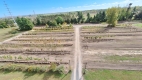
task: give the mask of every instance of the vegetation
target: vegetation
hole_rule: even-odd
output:
[[[62,25],[65,21],[68,24],[72,23],[70,24],[86,23],[97,23],[106,22],[106,21],[110,22],[110,20],[106,20],[109,18],[106,16],[107,10],[105,9],[101,9],[103,10],[95,10],[81,11],[65,13],[51,15],[41,14],[43,15],[38,15],[35,20],[34,19],[32,23],[31,22],[29,19],[25,18],[22,20],[26,20],[26,19],[28,20],[24,22],[24,24],[26,23],[28,27],[26,27],[26,29],[24,29],[23,29],[25,25],[24,25],[20,23],[21,24],[18,24],[19,26],[23,25],[23,28],[20,27],[20,29],[26,30],[27,29],[30,30],[31,30],[33,26],[32,24],[33,23],[35,25],[46,25],[46,24],[50,26],[50,28],[52,28],[56,26],[56,27]],[[142,12],[141,7],[137,6],[133,7],[131,7],[132,3],[130,3],[128,7],[118,8],[115,10],[119,13],[117,15],[115,14],[117,18],[118,21],[135,20],[142,20],[142,16],[141,18]],[[1,19],[0,22],[0,28],[5,28],[14,26],[14,24],[12,20],[10,19]],[[117,24],[117,21],[114,21],[114,23],[110,25],[115,25],[116,22]],[[19,23],[19,19],[18,21],[16,20],[17,23]],[[111,21],[113,21],[112,19]]]
[[[106,12],[107,22],[110,26],[115,27],[117,23],[118,19],[118,11],[119,13],[118,8],[114,7],[111,8],[109,8]]]
[[[141,20],[142,20],[142,11],[140,11],[135,17],[136,19]]]
[[[114,56],[109,56],[105,57],[106,60],[113,61],[129,61],[133,62],[136,61],[137,62],[142,61],[142,55],[121,55],[123,56],[116,55],[112,55]]]
[[[62,68],[65,68],[61,66],[57,67],[56,68],[56,64],[53,63],[49,66],[50,65],[46,66],[42,65],[38,66],[39,65],[34,65],[30,66],[22,64],[23,65],[17,64],[9,64],[1,65],[0,68],[1,71],[17,71],[30,72],[41,73],[42,71],[42,73],[50,71],[59,73],[60,74],[64,74],[64,69]],[[11,59],[13,57],[9,56],[5,56]]]
[[[55,19],[58,25],[59,24],[63,24],[64,21],[62,17],[60,16],[59,16]]]
[[[107,18],[109,17],[105,14],[108,13],[107,10],[96,10],[80,11],[74,12],[64,13],[52,15],[45,15],[47,14],[42,15],[38,15],[38,17],[33,21],[37,21],[33,23],[35,23],[35,25],[46,25],[46,24],[50,26],[51,29],[54,25],[54,27],[57,26],[55,27],[62,25],[65,21],[68,24],[72,23],[71,24],[87,23],[98,23],[107,22],[105,21],[110,22],[108,23],[112,26],[115,26],[117,22],[117,20],[119,21],[134,20],[139,20],[141,19],[140,16],[141,13],[140,12],[141,8],[137,6],[135,7],[131,7],[132,3],[131,5],[130,3],[128,7],[119,8],[121,7],[116,8],[115,11],[116,12],[113,19],[115,19],[115,21],[113,20],[110,19],[112,18]],[[113,21],[115,22],[112,23],[112,21]],[[111,11],[110,13],[112,13]],[[111,22],[111,25],[110,23]]]
[[[137,23],[139,24],[134,24],[134,26],[141,27],[142,27],[142,23]]]
[[[0,41],[3,41],[7,39],[16,35],[18,35],[18,33],[20,33],[18,30],[13,27],[8,28],[0,29]]]
[[[15,26],[12,20],[10,19],[0,19],[0,28],[6,28],[11,27],[15,27]]]
[[[28,19],[23,17],[21,18],[17,17],[16,21],[19,27],[20,32],[21,31],[32,30],[33,26],[34,26],[32,22]]]
[[[86,74],[84,76],[85,80],[141,80],[142,78],[142,72],[140,71],[134,71],[120,70],[90,70],[86,71]]]
[[[62,75],[55,72],[51,72],[41,73],[25,72],[19,71],[0,71],[0,76],[1,80],[69,80],[71,76],[71,73],[66,74],[62,74]]]

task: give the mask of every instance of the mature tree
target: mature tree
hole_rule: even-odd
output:
[[[75,24],[79,23],[78,22],[76,18],[72,18],[71,21],[71,23]]]
[[[61,16],[57,16],[59,17],[55,17],[57,18],[55,19],[58,25],[59,23],[62,24],[63,24],[64,21],[62,17]]]
[[[110,8],[108,8],[106,12],[107,23],[111,26],[114,27],[116,26],[118,18],[118,12],[119,12],[118,8],[114,7]]]
[[[23,31],[28,30],[32,30],[32,29],[34,25],[33,24],[29,19],[25,18],[22,17],[22,18],[17,17],[16,21],[19,27],[19,30]]]
[[[77,17],[78,23],[83,23],[85,19],[83,16],[83,13],[81,12],[77,12],[77,15],[78,19]]]
[[[86,23],[90,23],[91,22],[91,18],[90,13],[87,13],[87,16]]]
[[[94,15],[92,22],[94,23],[98,22],[96,20],[96,15]]]
[[[132,18],[131,12],[132,14],[131,7],[132,3],[130,3],[127,9],[126,14],[126,20],[128,20]]]
[[[15,27],[14,23],[12,19],[8,19],[4,18],[6,19],[0,19],[0,28],[6,28],[11,27]]]
[[[105,22],[106,22],[106,14],[104,10],[102,13],[102,20],[100,21]]]
[[[142,11],[140,11],[136,16],[137,19],[142,20]]]
[[[54,19],[53,21],[48,21],[47,24],[51,27],[57,27],[57,23]],[[59,24],[60,24],[60,23],[59,22]]]
[[[68,24],[72,23],[71,22],[71,21],[72,20],[68,19],[64,21]]]
[[[135,6],[132,11],[131,14],[130,18],[131,17],[132,19],[136,19],[135,18],[137,11],[137,7]]]
[[[105,12],[101,12],[97,13],[95,16],[94,14],[93,22],[96,23],[105,22],[106,20],[106,16]]]
[[[7,28],[8,27],[6,23],[7,22],[1,21],[0,24],[0,28]]]
[[[142,19],[142,10],[139,14],[139,17],[141,21]]]
[[[121,21],[125,21],[126,19],[126,9],[119,9],[119,19],[117,20]]]
[[[41,25],[41,20],[38,16],[36,19],[36,25]]]

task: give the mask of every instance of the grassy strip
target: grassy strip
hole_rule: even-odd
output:
[[[139,24],[134,24],[134,26],[141,27],[142,27],[142,23],[137,23]]]
[[[11,28],[6,28],[0,29],[0,42],[12,37],[17,35],[22,32],[18,31],[14,30],[16,29],[9,27]]]
[[[68,73],[66,76],[64,74],[62,75],[59,74],[55,72],[54,73],[52,72],[40,73],[28,72],[14,71],[16,72],[10,71],[0,71],[0,80],[70,80],[71,74],[72,73]],[[64,76],[65,76],[66,77],[62,77]]]
[[[29,72],[42,73],[44,73],[45,71],[45,73],[50,71],[59,73],[60,74],[64,74],[64,67],[62,66],[58,66],[54,63],[49,64],[51,65],[33,65],[19,64],[1,64],[0,66],[0,70],[3,71],[16,71]]]
[[[84,79],[87,80],[142,80],[142,71],[133,71],[119,70],[90,70],[86,71],[86,74],[84,75]]]
[[[135,62],[138,61],[142,61],[142,55],[122,55],[124,56],[117,55],[114,55],[110,56],[106,56],[105,59],[111,61],[131,61]]]
[[[50,66],[48,65],[34,65],[18,64],[9,64],[1,63],[0,66],[0,79],[5,80],[3,79],[10,80],[62,80],[60,79],[65,80],[69,80],[70,78],[70,72],[66,74],[64,72],[63,74],[64,68],[61,66],[59,66],[55,67],[57,66],[53,63],[52,62]]]

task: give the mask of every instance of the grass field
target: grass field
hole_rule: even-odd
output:
[[[89,70],[87,71],[86,72],[86,73],[84,77],[85,80],[142,80],[142,71],[133,71],[119,70]]]
[[[0,42],[12,37],[18,34],[19,33],[15,34],[9,34],[8,32],[12,30],[12,28],[3,28],[5,29],[0,29]]]
[[[6,71],[4,72],[0,71],[0,80],[70,80],[70,73],[65,76],[66,75],[62,75],[55,73],[51,72],[45,73],[35,73],[21,72],[10,72]]]

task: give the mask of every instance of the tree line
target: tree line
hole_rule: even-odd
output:
[[[93,14],[91,13],[90,15],[89,11],[85,16],[82,11],[75,12],[71,12],[62,14],[46,15],[37,15],[37,17],[33,20],[25,18],[21,17],[23,18],[17,17],[16,19],[16,23],[17,21],[20,30],[31,30],[32,29],[34,25],[40,26],[41,25],[48,25],[50,28],[50,26],[55,27],[59,26],[63,24],[73,24],[90,23],[98,23],[107,22],[107,23],[112,25],[110,26],[115,26],[118,20],[119,21],[123,21],[138,20],[142,20],[142,9],[141,11],[137,10],[137,7],[133,7],[133,8],[131,7],[132,3],[130,3],[128,7],[123,8],[119,7],[113,7],[106,10],[103,10]],[[6,28],[12,26],[10,27],[14,26],[14,24],[12,20],[10,19],[1,19],[0,22],[0,28]],[[25,29],[26,25],[28,27]]]
[[[92,14],[88,13],[86,14],[88,15],[84,15],[81,11],[76,12],[78,13],[70,14],[65,14],[49,15],[41,15],[37,17],[34,24],[37,25],[43,25],[48,24],[50,26],[54,26],[59,24],[63,24],[61,23],[66,22],[67,24],[71,24],[69,23],[73,24],[88,23],[97,23],[106,22],[108,18],[107,15],[107,10],[103,11],[101,11],[95,14],[95,12],[93,17]],[[132,8],[131,9],[131,5],[127,8],[123,8],[117,7],[116,12],[117,10],[118,15],[117,13],[118,16],[117,17],[118,21],[125,21],[136,20],[140,20],[142,19],[141,14],[142,16],[142,11],[138,11],[136,7]],[[112,12],[114,11],[110,11],[108,12]]]

